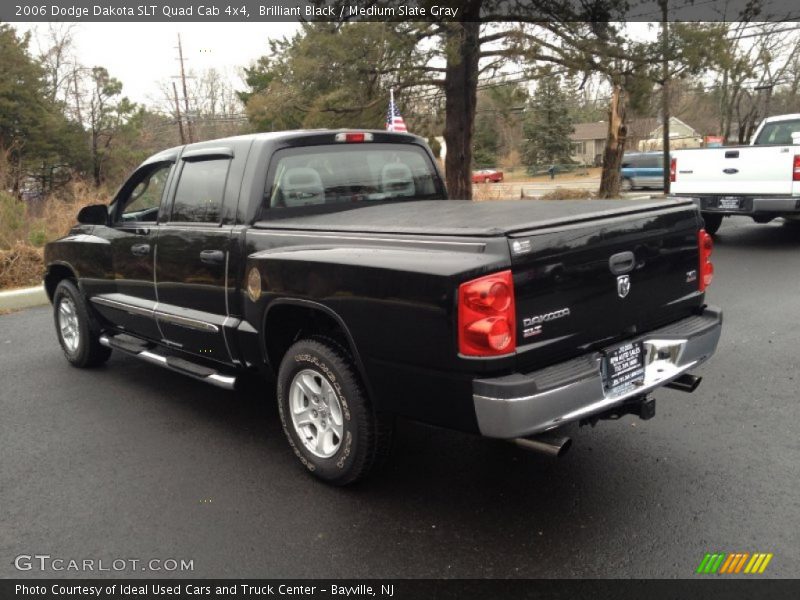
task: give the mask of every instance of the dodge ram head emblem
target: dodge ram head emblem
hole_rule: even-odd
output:
[[[630,290],[631,286],[630,277],[629,275],[621,275],[617,277],[617,290],[619,298],[625,298],[628,294]]]

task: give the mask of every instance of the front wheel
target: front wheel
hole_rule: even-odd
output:
[[[280,365],[277,392],[280,417],[285,434],[296,456],[312,474],[326,482],[336,485],[345,485],[363,479],[381,463],[390,449],[393,424],[387,416],[377,414],[369,400],[352,360],[346,351],[330,339],[303,339],[289,348]]]
[[[58,339],[66,358],[72,365],[80,368],[97,366],[106,362],[111,354],[111,349],[103,346],[99,342],[99,335],[89,313],[89,308],[83,296],[75,284],[69,280],[63,280],[57,286],[54,292],[53,299],[54,318]]]
[[[721,225],[723,217],[724,216],[720,214],[710,213],[703,212],[705,213],[701,213],[705,224],[704,228],[708,234],[713,235],[718,231]]]
[[[629,192],[633,190],[633,187],[631,179],[627,178],[623,178],[620,185],[621,191],[625,192]]]

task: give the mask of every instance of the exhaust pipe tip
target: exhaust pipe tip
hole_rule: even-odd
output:
[[[556,436],[544,434],[534,436],[514,439],[511,441],[519,447],[553,457],[562,457],[570,448],[572,444],[572,440],[568,437]]]

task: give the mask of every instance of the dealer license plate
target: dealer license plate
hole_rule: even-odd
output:
[[[718,200],[718,208],[726,210],[738,210],[741,206],[740,202],[740,198],[736,197],[720,197]]]
[[[644,350],[641,342],[633,342],[624,344],[607,352],[605,359],[605,386],[607,394],[611,396],[621,395],[641,385],[644,379]]]

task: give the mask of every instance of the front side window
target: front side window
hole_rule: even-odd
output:
[[[363,143],[304,147],[283,150],[276,153],[270,185],[266,191],[265,205],[269,208],[288,208],[321,205],[339,205],[346,203],[422,199],[443,199],[444,195],[438,183],[438,176],[427,154],[421,148],[411,145]]]
[[[158,167],[142,176],[141,180],[135,185],[128,196],[122,200],[122,207],[119,219],[123,222],[157,222],[159,209],[164,193],[168,177],[173,165],[169,163]]]
[[[180,222],[218,223],[221,218],[221,212],[230,158],[208,160],[184,161],[174,200],[170,221]]]

